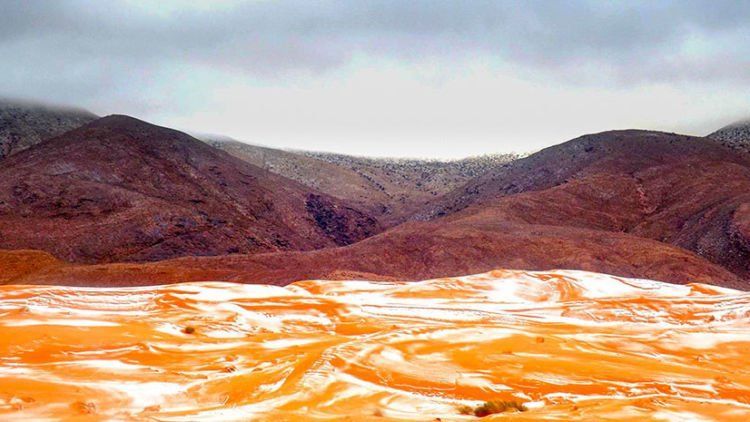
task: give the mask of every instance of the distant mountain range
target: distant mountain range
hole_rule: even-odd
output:
[[[491,156],[449,162],[375,159],[273,149],[226,140],[201,142],[186,134],[123,116],[109,116],[45,141],[0,161],[0,234],[2,282],[92,284],[145,284],[213,279],[248,282],[285,283],[306,278],[420,279],[482,272],[498,268],[533,269],[579,269],[682,283],[696,281],[750,290],[750,157],[736,146],[743,141],[735,125],[704,138],[650,131],[630,130],[587,135],[525,157]]]

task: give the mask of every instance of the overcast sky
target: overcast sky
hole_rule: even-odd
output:
[[[736,119],[750,117],[750,1],[472,1],[407,0],[343,1],[63,1],[1,0],[0,5],[0,95],[84,107],[100,115],[119,113],[194,132],[225,134],[248,142],[276,146],[382,156],[459,157],[494,152],[531,151],[591,132],[622,128],[647,128],[702,135]]]

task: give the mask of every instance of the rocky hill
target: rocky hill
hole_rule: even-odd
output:
[[[349,169],[370,182],[378,189],[387,194],[391,201],[390,207],[396,220],[428,201],[447,193],[476,177],[519,158],[518,154],[493,154],[456,160],[434,160],[391,158],[375,158],[316,152],[303,152],[303,154]]]
[[[97,116],[87,111],[79,109],[48,106],[17,101],[0,99],[0,159],[23,150],[40,142],[81,126],[97,118]]]
[[[676,163],[686,156],[696,159],[704,152],[710,156],[721,155],[721,160],[733,162],[745,162],[743,158],[730,153],[704,138],[650,131],[634,130],[625,130],[586,135],[564,143],[552,146],[529,156],[495,167],[458,188],[432,201],[410,217],[416,220],[424,220],[451,214],[472,205],[480,204],[500,197],[509,196],[525,192],[538,191],[561,185],[591,173],[632,173],[640,169]]]
[[[350,201],[370,210],[374,214],[385,215],[389,209],[390,198],[371,181],[364,178],[347,168],[295,152],[253,145],[229,139],[206,139],[207,143],[232,155],[269,172],[287,177],[300,183],[338,198]]]
[[[478,224],[486,220],[498,220],[533,226],[541,225],[584,228],[617,233],[625,233],[674,245],[693,252],[732,271],[743,278],[750,276],[750,217],[750,165],[745,155],[739,155],[707,139],[658,132],[640,131],[612,131],[583,137],[547,149],[486,174],[432,203],[416,215],[415,219],[432,219],[442,216],[454,216],[448,220],[461,220]]]
[[[248,144],[225,138],[221,139],[208,137],[206,142],[250,163],[347,201],[351,201],[379,216],[385,221],[398,222],[406,215],[428,201],[464,184],[469,180],[496,166],[509,162],[518,157],[512,154],[497,154],[450,161],[405,159],[386,159],[358,157],[339,154],[281,150]]]
[[[108,116],[6,158],[0,168],[0,247],[11,249],[41,249],[67,261],[95,262],[157,260],[179,256],[266,252],[282,250],[304,250],[349,244],[380,231],[374,218],[334,198],[235,158],[181,132],[153,125],[125,116]]]
[[[715,140],[732,149],[746,153],[750,153],[750,120],[744,120],[724,127],[708,135],[708,138]]]

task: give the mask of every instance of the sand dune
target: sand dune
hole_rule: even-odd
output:
[[[541,416],[571,419],[741,419],[750,416],[750,378],[745,365],[750,346],[750,294],[709,285],[676,285],[573,271],[537,272],[497,271],[480,275],[412,283],[352,281],[301,281],[285,287],[223,283],[194,283],[138,288],[80,288],[45,286],[0,286],[0,414],[3,420],[58,418],[193,420],[289,420],[322,419],[470,420],[476,417],[459,414],[459,406],[475,406],[487,400],[510,400],[525,404],[528,411],[502,414],[515,420],[535,420]]]

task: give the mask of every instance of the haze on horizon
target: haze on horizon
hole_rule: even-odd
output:
[[[274,147],[329,151],[359,155],[455,158],[486,153],[533,151],[583,134],[611,129],[640,128],[703,135],[734,120],[750,116],[750,2],[737,1],[659,1],[604,2],[488,1],[464,2],[432,1],[353,1],[349,2],[271,1],[42,1],[7,1],[0,3],[0,96],[84,107],[100,115],[120,113],[196,133],[215,133]]]

